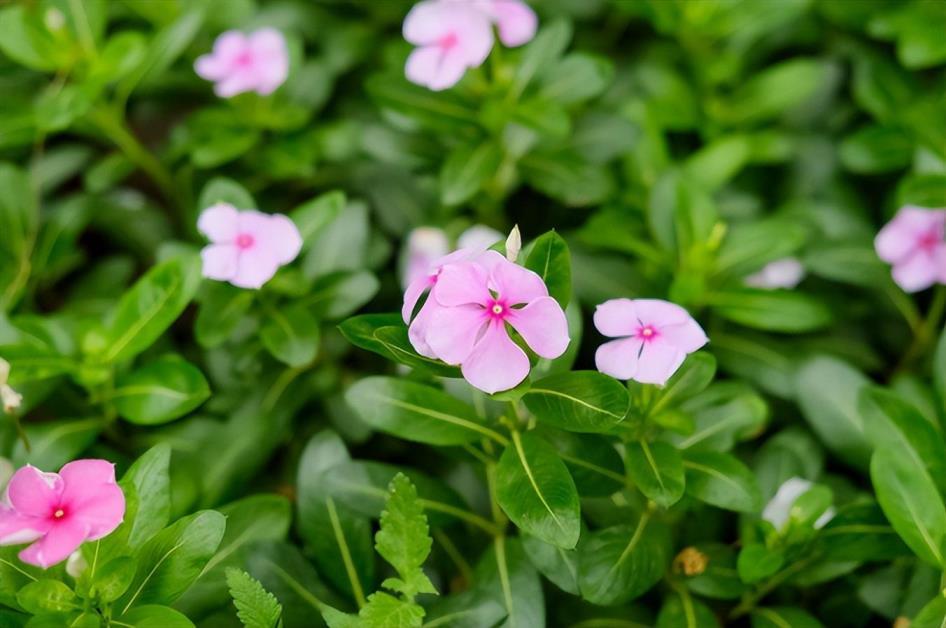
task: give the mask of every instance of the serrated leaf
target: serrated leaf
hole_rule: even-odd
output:
[[[274,628],[279,621],[282,609],[277,599],[263,587],[261,583],[242,570],[229,567],[226,571],[226,579],[233,602],[237,609],[237,616],[246,628]]]
[[[422,566],[430,552],[432,544],[426,517],[418,500],[417,490],[406,476],[400,473],[391,481],[386,506],[380,517],[380,529],[375,537],[375,547],[379,554],[397,570],[400,578],[387,578],[382,585],[411,599],[419,593],[436,593],[436,589],[422,570]]]

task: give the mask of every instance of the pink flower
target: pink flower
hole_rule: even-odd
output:
[[[895,282],[906,292],[915,292],[925,289],[938,282],[946,284],[946,209],[931,210],[913,206],[904,206],[897,214],[878,234],[874,243],[877,254],[883,260],[893,265],[892,275]]]
[[[105,537],[122,523],[125,510],[124,495],[115,481],[114,465],[104,460],[89,459],[73,461],[63,466],[59,473],[45,473],[29,465],[17,470],[8,484],[4,501],[0,506],[0,545],[33,543],[18,555],[24,562],[46,568],[65,560],[84,542]]]
[[[446,233],[441,229],[434,227],[417,227],[410,232],[407,239],[402,278],[402,284],[406,287],[418,280],[427,278],[433,265],[450,251],[450,245]]]
[[[769,263],[760,270],[745,278],[745,285],[765,289],[790,289],[796,287],[804,277],[806,271],[800,261],[792,257],[787,257]]]
[[[214,280],[227,281],[237,287],[258,289],[274,276],[279,267],[292,262],[301,250],[302,238],[294,223],[286,216],[278,214],[270,215],[254,210],[239,211],[227,203],[219,203],[204,210],[198,220],[198,229],[211,240],[211,244],[202,250],[203,276]]]
[[[667,301],[652,299],[612,299],[597,306],[594,316],[595,326],[603,335],[619,339],[602,344],[596,352],[596,364],[599,371],[622,380],[632,379],[642,383],[663,385],[682,364],[687,354],[694,352],[709,341],[700,325],[683,308]]]
[[[496,24],[501,42],[508,47],[515,47],[525,44],[533,39],[537,29],[538,21],[535,13],[523,0],[477,0],[476,5]]]
[[[405,68],[406,77],[412,82],[439,91],[455,85],[469,68],[477,67],[485,61],[493,45],[493,36],[490,18],[473,4],[440,0],[426,0],[415,5],[406,16],[403,26],[403,35],[408,42],[418,46],[408,57]]]
[[[220,35],[215,42],[212,53],[199,57],[195,64],[195,72],[204,79],[215,82],[215,93],[222,98],[228,98],[244,92],[254,91],[261,95],[267,95],[273,92],[286,80],[289,70],[289,56],[285,39],[279,31],[272,28],[264,28],[247,35],[237,31],[228,31]]]
[[[457,241],[458,248],[465,249],[475,249],[486,250],[505,238],[502,233],[490,227],[480,224],[476,224],[465,230],[459,237]]]
[[[434,356],[449,364],[460,366],[463,375],[470,384],[484,392],[491,393],[515,387],[526,378],[530,370],[530,361],[525,352],[510,338],[506,323],[516,330],[530,348],[541,357],[553,359],[562,355],[570,342],[565,315],[560,305],[550,296],[542,279],[535,273],[511,262],[495,251],[487,251],[468,261],[453,261],[442,266],[428,300],[436,302],[425,325],[423,340]]]

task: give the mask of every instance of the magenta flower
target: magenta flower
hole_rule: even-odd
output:
[[[124,495],[115,481],[114,465],[105,460],[89,459],[74,461],[63,466],[59,473],[45,473],[29,465],[18,470],[9,481],[4,502],[0,506],[0,545],[32,544],[18,554],[23,561],[46,569],[66,559],[84,542],[104,538],[122,523],[125,510]]]
[[[652,299],[612,299],[597,306],[594,316],[594,323],[599,332],[608,337],[619,338],[600,346],[595,354],[598,371],[626,381],[630,379],[643,383],[663,385],[682,364],[687,354],[694,352],[709,341],[700,325],[683,308],[667,301]]]
[[[203,276],[213,280],[227,281],[236,287],[258,289],[273,277],[279,267],[292,262],[301,250],[302,238],[295,224],[286,216],[279,214],[268,215],[255,210],[239,211],[227,203],[219,203],[204,210],[198,220],[198,228],[212,243],[202,250]]]
[[[516,47],[524,44],[532,40],[536,33],[538,22],[535,12],[523,0],[478,0],[475,5],[490,17],[498,29],[499,38],[503,44],[509,47]]]
[[[215,92],[219,97],[228,98],[241,93],[254,91],[261,95],[269,95],[285,82],[289,71],[289,56],[285,38],[277,29],[264,28],[247,35],[237,31],[228,31],[220,35],[214,44],[212,53],[199,57],[195,63],[195,72],[204,79],[215,82]]]
[[[895,282],[906,292],[916,292],[925,289],[938,282],[946,285],[946,209],[928,209],[912,206],[905,206],[899,210],[895,217],[881,229],[874,241],[877,254],[884,261],[893,265],[892,275]]]
[[[485,61],[493,45],[493,34],[489,16],[476,8],[474,4],[439,0],[426,0],[413,6],[403,22],[403,36],[410,43],[418,46],[408,57],[405,68],[406,77],[412,82],[439,91],[455,85],[469,68],[477,67]]]
[[[434,356],[449,364],[460,366],[463,375],[470,384],[484,392],[491,393],[515,387],[527,377],[531,366],[528,356],[509,336],[507,323],[516,330],[530,348],[542,358],[553,359],[563,354],[570,342],[564,310],[550,295],[542,279],[535,273],[511,262],[495,251],[487,251],[468,261],[455,261],[442,266],[428,300],[436,302],[424,326],[423,341]]]
[[[767,289],[790,289],[796,287],[805,276],[805,270],[800,261],[792,257],[786,257],[769,263],[757,272],[745,278],[745,284],[752,287]]]

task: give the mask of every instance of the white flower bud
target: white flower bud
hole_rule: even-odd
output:
[[[506,259],[512,262],[516,262],[522,245],[520,232],[517,224],[513,228],[506,240]]]
[[[62,12],[55,8],[49,8],[45,14],[45,24],[50,31],[57,31],[63,28],[65,24],[65,18]]]
[[[89,566],[80,549],[73,552],[68,558],[66,564],[66,573],[72,577],[78,579]]]

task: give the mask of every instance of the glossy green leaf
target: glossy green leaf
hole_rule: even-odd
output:
[[[587,497],[606,497],[624,488],[626,483],[624,463],[613,441],[607,437],[591,434],[578,434],[555,429],[540,431],[543,438],[550,442],[566,465],[581,495]]]
[[[742,512],[753,513],[759,512],[762,507],[762,498],[756,479],[750,470],[736,458],[730,455],[716,452],[686,452],[683,463],[686,473],[686,492],[694,498],[720,508]]]
[[[685,599],[679,596],[673,596],[667,598],[658,615],[657,619],[656,628],[716,628],[720,625],[714,613],[705,605],[689,597]]]
[[[136,424],[147,425],[161,424],[183,416],[196,408],[210,396],[209,385],[198,368],[175,355],[169,355],[149,363],[118,379],[112,395],[117,410],[122,417]]]
[[[737,291],[715,293],[712,297],[713,308],[720,316],[748,327],[769,331],[798,333],[816,330],[827,326],[832,320],[831,310],[822,302],[802,292],[782,290],[766,290],[745,288]]]
[[[193,628],[194,624],[183,614],[167,606],[151,605],[135,606],[135,608],[122,615],[118,621],[135,628]]]
[[[440,174],[440,196],[442,204],[450,206],[462,204],[472,198],[498,170],[502,157],[502,150],[493,141],[470,145],[463,145],[456,148],[447,156]]]
[[[629,401],[626,388],[611,377],[592,371],[578,371],[549,376],[534,382],[522,399],[539,421],[558,428],[576,432],[608,432],[626,417]]]
[[[569,249],[564,239],[553,230],[538,237],[532,244],[524,264],[525,267],[535,272],[542,278],[552,297],[564,308],[568,305],[571,295],[571,266]]]
[[[798,608],[790,607],[756,608],[752,613],[751,618],[752,628],[782,628],[787,625],[793,628],[822,628],[823,624],[806,612]]]
[[[579,595],[578,580],[578,550],[567,550],[557,547],[529,534],[522,534],[521,539],[522,545],[529,560],[542,575],[564,591],[575,595]]]
[[[63,612],[79,608],[80,603],[74,591],[65,584],[56,580],[45,579],[32,582],[23,587],[17,594],[17,603],[30,613],[37,614],[56,612]]]
[[[301,367],[309,364],[314,360],[318,350],[320,336],[318,322],[304,305],[299,304],[285,309],[270,308],[266,310],[260,330],[260,337],[263,344],[272,356],[291,367]]]
[[[683,460],[677,448],[668,443],[657,441],[650,443],[642,440],[628,443],[626,447],[628,473],[631,480],[643,494],[663,508],[668,508],[678,501],[684,494],[685,482]]]
[[[241,185],[234,180],[223,177],[215,177],[208,181],[201,191],[198,201],[198,210],[201,211],[219,203],[225,203],[231,205],[239,210],[257,209],[257,205],[250,193]]]

